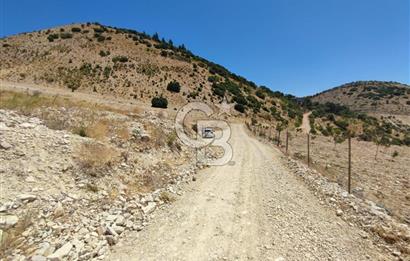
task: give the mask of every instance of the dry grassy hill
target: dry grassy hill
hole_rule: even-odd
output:
[[[315,95],[311,99],[315,102],[323,103],[330,102],[347,106],[353,111],[389,114],[410,115],[410,86],[395,82],[369,81],[358,81],[356,82],[348,83]]]
[[[34,83],[56,88],[62,88],[81,93],[97,93],[109,98],[121,98],[156,107],[166,107],[173,111],[190,101],[203,101],[218,109],[218,104],[225,100],[230,104],[228,116],[244,116],[254,125],[264,128],[280,130],[287,128],[294,129],[300,127],[304,111],[313,111],[312,117],[317,118],[316,122],[311,118],[312,131],[319,130],[318,134],[337,136],[346,132],[349,126],[355,129],[356,135],[373,142],[380,131],[389,143],[408,144],[407,126],[395,119],[379,120],[361,116],[335,106],[314,107],[301,103],[293,96],[275,92],[264,86],[258,87],[252,82],[227,70],[223,67],[193,54],[184,45],[175,46],[171,40],[160,39],[157,33],[152,36],[132,30],[106,26],[96,23],[86,23],[69,25],[11,36],[0,40],[0,51],[1,64],[0,79],[13,82]],[[311,101],[320,103],[329,102],[344,104],[355,110],[366,111],[379,110],[384,112],[389,111],[403,114],[410,113],[409,86],[396,83],[372,82],[355,82],[327,91],[312,97]]]
[[[279,93],[273,92],[266,88],[259,88],[252,82],[230,72],[223,67],[192,54],[184,45],[174,46],[171,40],[160,39],[157,33],[152,36],[132,30],[104,26],[96,23],[68,25],[29,33],[21,34],[1,39],[1,66],[0,79],[15,82],[35,83],[57,88],[69,88],[73,91],[92,92],[113,97],[119,97],[150,104],[155,96],[167,98],[167,108],[177,108],[189,101],[200,100],[212,105],[220,103],[224,97],[232,104],[232,114],[241,115],[245,114],[260,117],[267,121],[271,121],[300,124],[302,114],[295,101]]]

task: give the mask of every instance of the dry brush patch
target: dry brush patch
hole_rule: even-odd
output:
[[[401,146],[379,147],[375,144],[370,142],[358,141],[352,138],[352,191],[356,196],[369,199],[375,202],[397,218],[403,222],[410,222],[408,218],[410,215],[410,176],[410,149],[406,146]],[[320,136],[312,137],[310,147],[311,167],[316,169],[331,181],[337,183],[342,187],[347,189],[348,158],[348,150],[347,141],[340,143],[335,143],[331,138]],[[307,148],[307,140],[306,135],[292,133],[289,143],[289,154],[298,159],[306,162]],[[285,145],[285,136],[280,142]]]
[[[119,162],[120,154],[116,149],[107,145],[101,143],[91,142],[86,142],[81,144],[77,150],[77,162],[81,171],[93,177],[98,177],[102,176],[107,169],[112,167],[115,164]]]
[[[27,250],[24,246],[24,238],[23,234],[33,223],[34,214],[34,210],[30,209],[27,209],[18,222],[15,226],[4,231],[0,242],[0,258],[7,257],[8,253],[8,250],[12,249],[19,248],[24,251]]]

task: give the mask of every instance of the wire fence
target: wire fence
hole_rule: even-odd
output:
[[[395,146],[385,147],[379,146],[374,143],[362,141],[355,139],[347,139],[341,143],[337,143],[329,136],[307,134],[299,130],[286,130],[280,131],[276,130],[275,126],[264,126],[248,124],[248,128],[256,135],[269,141],[273,145],[292,158],[302,162],[311,168],[316,170],[330,181],[337,183],[348,191],[358,197],[370,199],[382,207],[406,220],[410,214],[410,209],[408,204],[410,196],[410,148],[406,146]]]

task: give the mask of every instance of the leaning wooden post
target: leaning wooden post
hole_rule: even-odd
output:
[[[280,138],[281,130],[278,130],[278,138],[277,145],[279,148],[280,144]]]
[[[288,155],[288,140],[289,136],[288,138],[289,134],[287,129],[286,131],[286,155]]]
[[[348,139],[348,192],[351,193],[351,138],[349,134]]]
[[[307,159],[308,167],[310,167],[310,136],[308,132],[307,137]]]

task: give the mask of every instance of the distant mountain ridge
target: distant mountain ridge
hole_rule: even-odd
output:
[[[410,85],[389,81],[357,81],[349,83],[330,89],[309,97],[312,101],[322,103],[330,102],[346,106],[354,111],[363,112],[410,115]]]

